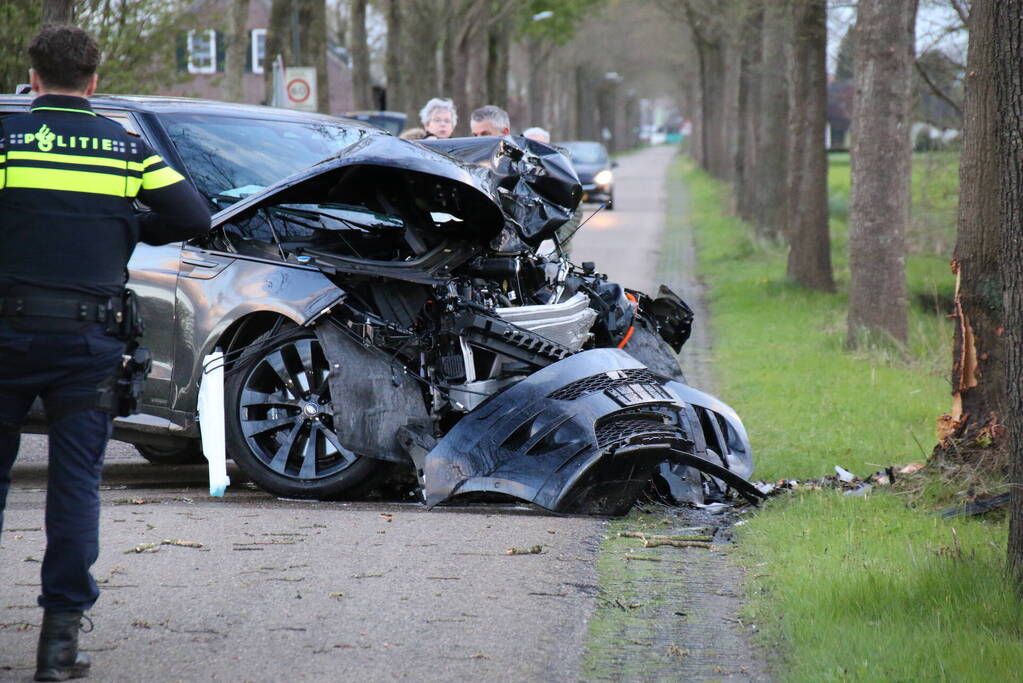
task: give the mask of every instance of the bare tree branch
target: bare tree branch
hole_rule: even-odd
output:
[[[940,99],[944,101],[954,109],[960,119],[962,118],[963,114],[961,107],[948,95],[944,92],[936,85],[919,60],[915,60],[914,63],[917,71],[935,95]]]
[[[963,0],[950,0],[950,4],[959,16],[965,26],[969,28],[970,22],[970,9]]]

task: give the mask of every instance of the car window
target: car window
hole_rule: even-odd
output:
[[[140,131],[132,118],[125,112],[117,112],[101,110],[98,113],[107,118],[111,119],[119,124],[129,133],[138,136],[140,135]]]
[[[571,160],[576,163],[591,164],[598,164],[607,162],[607,153],[604,147],[600,143],[590,142],[568,142],[560,145],[569,151]]]
[[[160,117],[185,166],[199,190],[208,197],[227,201],[249,195],[325,158],[332,156],[359,140],[367,131],[338,123],[311,121],[268,120],[204,114],[168,114]]]

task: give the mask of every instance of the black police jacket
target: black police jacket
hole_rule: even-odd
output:
[[[13,115],[0,120],[0,292],[27,288],[100,296],[118,295],[126,280],[126,266],[137,241],[159,244],[196,237],[209,230],[209,206],[184,177],[164,162],[142,139],[125,131],[117,122],[95,114],[86,99],[62,95],[44,95],[34,99],[29,113]],[[139,214],[134,207],[136,198],[153,211]]]

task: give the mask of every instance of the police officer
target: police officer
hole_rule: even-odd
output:
[[[39,605],[44,608],[35,681],[54,681],[87,675],[90,661],[76,646],[83,612],[91,608],[100,593],[88,570],[98,557],[99,485],[104,451],[112,429],[112,415],[97,408],[98,388],[108,383],[121,365],[124,339],[126,265],[137,241],[160,244],[199,236],[209,229],[209,206],[187,181],[144,142],[112,120],[95,114],[87,99],[96,90],[99,49],[88,33],[74,26],[47,26],[34,38],[28,50],[33,90],[37,93],[29,112],[0,119],[0,524],[19,444],[19,431],[35,398],[41,397],[48,421],[49,461],[45,519],[47,546],[42,566]],[[134,209],[136,198],[152,210],[140,214]]]

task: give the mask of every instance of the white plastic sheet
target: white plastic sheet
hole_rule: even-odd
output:
[[[224,383],[223,354],[219,349],[203,358],[204,371],[200,379],[198,407],[202,445],[203,452],[208,462],[210,496],[222,497],[230,481],[226,471],[226,447],[224,401]]]

